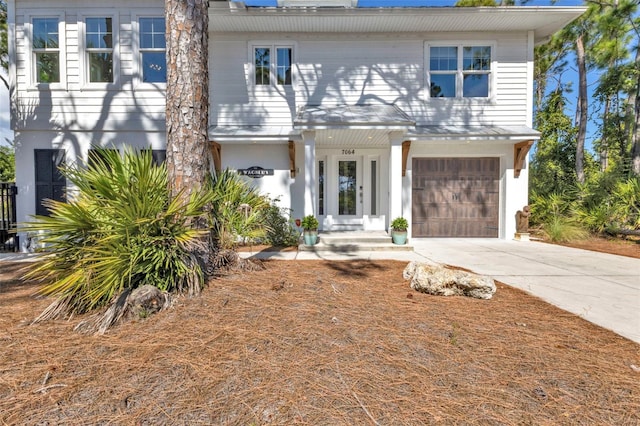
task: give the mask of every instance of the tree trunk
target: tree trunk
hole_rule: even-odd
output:
[[[578,67],[579,83],[578,127],[578,131],[576,145],[576,152],[575,167],[577,179],[579,183],[584,183],[585,179],[584,168],[584,147],[585,143],[588,114],[587,87],[586,66],[586,62],[583,35],[581,33],[576,40],[576,51]]]
[[[634,119],[634,123],[632,127],[632,136],[631,134],[632,150],[631,167],[632,171],[636,176],[640,176],[640,45],[637,47],[635,60],[636,70],[638,71],[635,91],[634,110],[635,114]]]
[[[600,166],[601,172],[605,172],[608,167],[608,155],[609,151],[608,140],[608,132],[606,129],[606,124],[608,123],[610,106],[611,103],[610,99],[610,95],[607,94],[605,100],[603,115],[603,124],[604,122],[603,130],[600,142]]]
[[[205,185],[208,169],[208,123],[209,101],[208,50],[208,0],[165,0],[165,9],[167,48],[166,132],[167,136],[166,162],[168,171],[169,189],[172,198],[180,197],[183,203],[190,199],[191,194],[200,190]],[[198,247],[194,247],[191,254],[208,276],[208,266],[213,250],[207,235]],[[193,228],[204,230],[208,228],[208,221],[206,217],[199,217],[192,224]]]
[[[208,71],[208,0],[165,0],[165,11],[167,38],[167,79],[166,102],[167,162],[169,181],[169,188],[173,197],[180,196],[186,200],[192,192],[199,190],[205,182],[208,169],[208,112],[209,108]]]

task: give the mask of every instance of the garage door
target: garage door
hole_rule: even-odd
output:
[[[499,185],[499,158],[414,158],[412,164],[412,237],[498,237]]]

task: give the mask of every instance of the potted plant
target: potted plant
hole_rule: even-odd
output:
[[[394,244],[402,245],[406,244],[407,238],[407,234],[408,224],[407,220],[403,217],[398,217],[392,221],[391,225],[392,233],[391,231],[392,239]]]
[[[308,215],[303,218],[301,223],[303,230],[303,236],[305,245],[314,245],[317,243],[318,235],[318,229],[319,223],[315,216],[311,215]]]

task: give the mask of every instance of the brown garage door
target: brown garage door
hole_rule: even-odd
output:
[[[499,158],[414,158],[412,164],[412,237],[498,237],[499,181]]]

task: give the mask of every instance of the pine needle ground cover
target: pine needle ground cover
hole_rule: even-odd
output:
[[[497,424],[600,424],[633,425],[640,423],[640,346],[502,283],[493,299],[487,301],[460,297],[444,298],[413,292],[402,278],[403,261],[268,261],[264,271],[231,273],[211,281],[199,298],[182,298],[172,309],[113,328],[104,336],[88,336],[71,331],[81,317],[27,325],[50,301],[34,296],[37,286],[15,280],[20,264],[0,263],[0,424],[189,424],[257,425],[268,424],[346,425]]]

